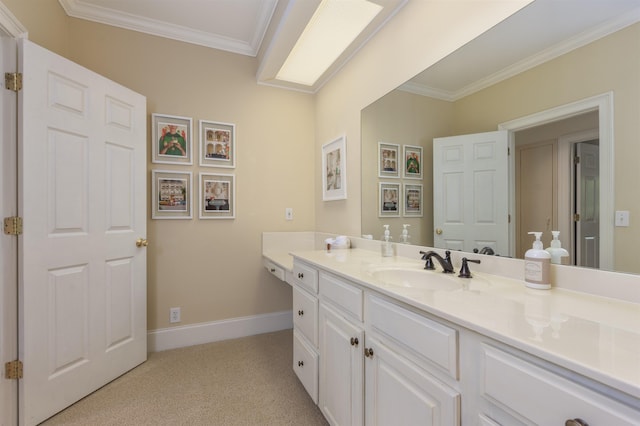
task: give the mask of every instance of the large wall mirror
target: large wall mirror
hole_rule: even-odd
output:
[[[528,231],[542,231],[545,248],[549,246],[552,230],[559,230],[563,246],[570,251],[569,264],[640,274],[633,244],[640,241],[640,33],[640,0],[536,0],[498,25],[362,110],[362,233],[380,240],[384,224],[389,224],[395,242],[401,242],[403,225],[409,225],[409,243],[467,251],[488,247],[501,256],[522,257],[533,241]],[[495,168],[465,164],[459,172],[473,177],[452,179],[443,168],[450,156],[460,159],[481,156],[502,145],[490,145],[485,141],[473,148],[470,141],[458,145],[465,149],[444,151],[461,140],[498,134],[504,141],[506,153]],[[463,234],[469,236],[497,219],[500,230],[467,242],[460,237],[452,238],[448,225],[465,226]],[[405,173],[408,154],[416,151],[421,148],[421,172],[415,175]],[[388,154],[397,156],[397,167],[385,170],[383,161]],[[388,208],[387,196],[393,197],[398,209]],[[492,238],[505,231],[504,239]]]

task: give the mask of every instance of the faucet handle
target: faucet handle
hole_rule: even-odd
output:
[[[453,263],[451,257],[451,252],[450,250],[446,250],[445,253],[445,259],[452,267],[453,265]]]
[[[429,270],[435,270],[435,267],[431,256],[429,252],[420,251],[419,253],[423,255],[421,259],[426,261],[424,269]]]
[[[462,264],[458,277],[465,278],[470,278],[472,277],[471,272],[468,265],[468,262],[471,262],[479,264],[482,262],[478,259],[468,259],[464,256],[462,259]]]

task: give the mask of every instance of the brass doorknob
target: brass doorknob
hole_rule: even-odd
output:
[[[148,242],[147,240],[142,238],[138,238],[136,241],[136,246],[139,247],[146,247],[148,246]]]
[[[443,229],[438,228],[437,227],[435,231],[437,235],[441,235],[443,231],[441,230]]]

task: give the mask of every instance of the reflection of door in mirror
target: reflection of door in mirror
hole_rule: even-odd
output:
[[[575,184],[576,214],[575,218],[576,252],[576,265],[597,268],[599,264],[599,174],[599,149],[597,141],[575,143]]]
[[[515,202],[516,257],[522,258],[531,245],[532,237],[527,234],[532,231],[541,231],[544,247],[548,247],[551,239],[551,230],[559,230],[563,247],[569,251],[572,265],[598,267],[599,245],[599,219],[598,120],[598,111],[593,111],[515,132],[515,153],[514,164],[516,181]],[[581,184],[580,174],[576,171],[575,146],[588,140],[596,154],[581,162],[590,165],[589,174],[585,174],[585,185]],[[586,204],[580,209],[578,199],[584,199]],[[581,227],[585,238],[579,237]],[[580,221],[575,221],[580,216]]]
[[[434,245],[438,247],[469,252],[475,249],[491,248],[496,254],[509,255],[508,239],[508,162],[507,158],[508,142],[508,131],[498,131],[433,139],[434,216]]]

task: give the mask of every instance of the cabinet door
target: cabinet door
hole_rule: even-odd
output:
[[[333,425],[363,425],[363,374],[363,354],[364,332],[362,328],[346,319],[336,311],[321,303],[320,308],[320,386],[319,405],[328,422]]]
[[[444,425],[451,426],[460,424],[460,394],[423,370],[407,359],[397,354],[374,338],[367,337],[368,358],[365,362],[366,376],[366,412],[365,417],[367,425]]]

